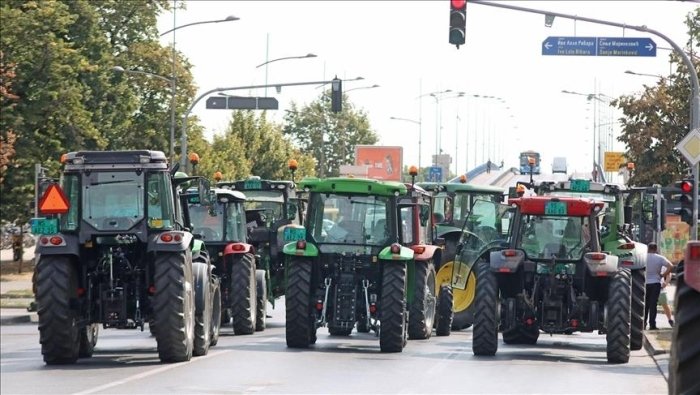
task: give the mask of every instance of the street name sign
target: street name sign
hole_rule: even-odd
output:
[[[680,151],[689,163],[693,166],[697,165],[700,161],[700,127],[692,130],[685,136],[683,140],[676,145],[676,149]]]
[[[249,110],[278,110],[278,99],[271,97],[250,97],[228,96],[214,96],[208,98],[206,102],[206,108],[210,109]]]
[[[586,56],[591,56],[656,57],[656,44],[651,38],[641,37],[587,37],[565,36],[550,36],[545,39],[542,44],[542,55]]]

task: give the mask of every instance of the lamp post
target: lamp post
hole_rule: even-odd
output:
[[[259,67],[265,66],[265,86],[268,82],[268,65],[271,63],[284,60],[297,59],[314,58],[318,56],[312,53],[309,53],[305,55],[295,56],[290,56],[278,58],[270,60],[266,60],[266,61],[256,66],[256,68],[261,68]],[[264,95],[267,96],[267,88],[266,86]],[[269,35],[268,38],[269,41]]]
[[[593,124],[593,170],[595,175],[593,181],[597,181],[599,172],[596,171],[596,164],[600,165],[602,155],[600,151],[602,147],[601,142],[601,136],[598,136],[598,149],[597,162],[596,159],[596,129],[599,129],[598,120],[597,118],[598,114],[597,105],[594,105]],[[561,90],[562,93],[577,95],[586,97],[586,98],[589,103],[594,100],[604,103],[609,103],[608,99],[612,99],[611,97],[600,93],[583,93],[565,90]]]
[[[639,76],[644,76],[660,78],[660,79],[665,78],[662,76],[657,74],[653,74],[639,73],[629,70],[627,70],[623,73],[627,74]]]
[[[419,130],[418,135],[418,164],[419,172],[422,167],[421,166],[421,153],[422,137],[421,139],[422,131],[422,121],[420,120],[418,121],[406,118],[396,117],[391,116],[390,119],[395,120],[410,122],[418,125]]]
[[[381,86],[377,84],[373,84],[375,85],[360,87],[352,88],[345,91],[344,93],[348,93],[355,90],[371,89],[380,87]]]
[[[436,107],[436,133],[435,164],[433,165],[438,165],[437,161],[440,154],[442,152],[441,147],[441,133],[442,127],[440,107],[440,101],[445,99],[458,98],[462,97],[466,94],[463,92],[454,92],[450,89],[446,89],[446,90],[427,93],[418,97],[429,96],[435,99]]]
[[[142,75],[155,78],[166,82],[170,84],[171,92],[171,104],[170,115],[171,113],[170,132],[169,155],[171,162],[174,155],[174,144],[175,122],[175,86],[176,82],[175,78],[170,78],[157,74],[139,70],[127,70],[120,66],[114,66],[112,70],[119,73]]]
[[[207,24],[235,21],[239,20],[240,18],[230,15],[222,19],[201,21],[176,26],[158,35],[161,37],[171,32],[173,33],[172,48],[171,71],[172,75],[170,79],[171,87],[171,108],[170,119],[171,123],[170,132],[170,151],[169,158],[171,164],[174,158],[175,126],[176,121],[175,117],[176,97],[177,82],[176,77],[176,48],[175,31],[187,27],[196,25]],[[173,9],[173,25],[175,25],[175,6]]]

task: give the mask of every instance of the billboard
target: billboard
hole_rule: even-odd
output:
[[[380,180],[387,180],[402,181],[401,175],[403,163],[402,160],[402,147],[398,146],[357,145],[355,148],[355,165],[359,166],[364,165],[368,166],[368,178]]]

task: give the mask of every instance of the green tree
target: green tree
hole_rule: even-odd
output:
[[[610,104],[623,110],[623,116],[620,120],[622,125],[622,133],[617,139],[627,145],[626,157],[635,164],[636,169],[630,180],[631,185],[649,185],[657,183],[667,186],[687,174],[688,164],[674,147],[689,131],[690,95],[691,91],[688,69],[677,54],[672,53],[669,58],[676,66],[676,72],[667,78],[663,78],[654,86],[645,86],[642,94],[622,96]],[[694,74],[700,72],[700,59],[696,56],[700,48],[700,6],[685,19],[688,27],[689,40],[684,50],[691,55],[694,65]]]
[[[338,176],[340,165],[349,164],[354,164],[354,145],[374,145],[378,140],[377,134],[372,130],[366,113],[361,110],[357,110],[344,94],[342,109],[340,113],[331,112],[330,90],[319,96],[315,101],[301,108],[292,101],[291,109],[286,112],[283,133],[287,136],[300,148],[301,152],[311,155],[316,161],[316,173],[322,176]]]
[[[282,133],[280,126],[268,121],[266,112],[259,113],[249,110],[233,111],[231,120],[225,132],[221,135],[214,136],[211,146],[199,136],[189,136],[193,141],[193,150],[200,150],[208,154],[201,155],[200,174],[210,177],[217,171],[221,172],[225,179],[241,179],[253,175],[259,176],[264,179],[289,179],[291,175],[288,168],[288,161],[295,158],[299,165],[296,176],[300,177],[313,175],[313,159],[309,156],[301,154]]]

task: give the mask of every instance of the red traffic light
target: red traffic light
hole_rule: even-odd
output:
[[[452,9],[455,9],[459,10],[463,9],[466,5],[466,0],[451,0],[451,5]]]
[[[692,182],[688,181],[682,181],[679,186],[682,192],[685,193],[691,193],[693,187]]]

